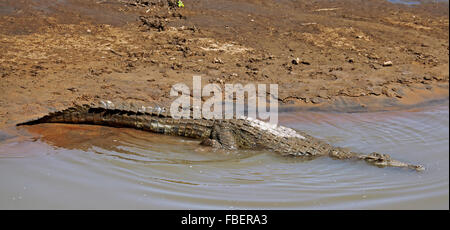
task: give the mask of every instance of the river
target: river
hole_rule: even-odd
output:
[[[198,145],[198,141],[182,138],[164,136],[135,130],[81,125],[45,124],[13,130],[16,135],[4,134],[0,146],[0,209],[449,209],[449,109],[448,104],[406,111],[363,113],[290,112],[279,114],[282,125],[305,131],[334,145],[347,147],[355,151],[367,153],[375,151],[391,154],[393,158],[408,162],[423,164],[427,170],[423,172],[392,168],[378,168],[362,162],[343,161],[321,158],[310,161],[289,157],[282,157],[269,152],[253,151],[228,152],[224,151],[212,152]]]

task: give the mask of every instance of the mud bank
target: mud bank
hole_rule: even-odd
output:
[[[91,102],[100,98],[115,101],[168,103],[173,99],[169,95],[171,85],[182,82],[191,85],[192,75],[202,75],[204,83],[279,83],[279,98],[281,106],[318,110],[357,111],[385,110],[424,104],[448,97],[449,65],[448,2],[433,2],[415,5],[394,4],[381,0],[360,1],[356,0],[331,1],[219,0],[184,0],[185,8],[174,7],[173,1],[153,0],[115,0],[93,1],[69,0],[57,1],[7,0],[0,4],[0,128],[70,105],[74,102]]]

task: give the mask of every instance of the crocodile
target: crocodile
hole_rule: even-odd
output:
[[[405,168],[420,171],[424,170],[423,166],[403,162],[393,159],[388,155],[374,152],[370,154],[361,154],[353,152],[346,148],[335,147],[317,138],[311,136],[303,132],[279,125],[275,125],[245,116],[229,119],[209,119],[175,118],[165,109],[158,106],[152,107],[138,106],[134,104],[115,104],[109,101],[101,101],[97,104],[76,104],[66,109],[50,113],[40,118],[17,124],[17,126],[32,125],[43,123],[54,123],[85,124],[137,129],[155,133],[199,139],[201,144],[217,149],[235,150],[242,149],[265,149],[286,156],[303,157],[308,159],[326,156],[341,160],[360,160],[379,167],[394,167]]]

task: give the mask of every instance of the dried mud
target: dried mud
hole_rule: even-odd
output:
[[[448,98],[449,66],[448,3],[427,3],[411,6],[389,3],[381,0],[306,1],[272,0],[184,0],[185,7],[180,9],[167,0],[5,0],[0,3],[0,127],[17,123],[70,105],[74,102],[91,102],[98,99],[147,102],[166,104],[173,100],[169,95],[171,85],[181,82],[191,85],[192,75],[202,75],[204,83],[278,83],[280,104],[291,108],[318,109],[344,111],[364,111],[392,109],[423,104],[430,100]]]

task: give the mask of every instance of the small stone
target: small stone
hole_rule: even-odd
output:
[[[297,58],[292,60],[292,64],[297,65],[302,64],[306,65],[310,65],[310,62],[302,60],[304,61],[302,61],[299,59],[301,58]]]
[[[311,99],[311,101],[313,104],[317,104],[322,102],[322,101],[319,97],[315,97]]]
[[[214,58],[213,63],[219,64],[223,64],[224,62],[219,58]]]
[[[311,102],[309,97],[307,97],[304,99],[305,103],[310,103]]]
[[[383,67],[386,67],[393,66],[393,62],[391,61],[387,61],[383,63]]]

